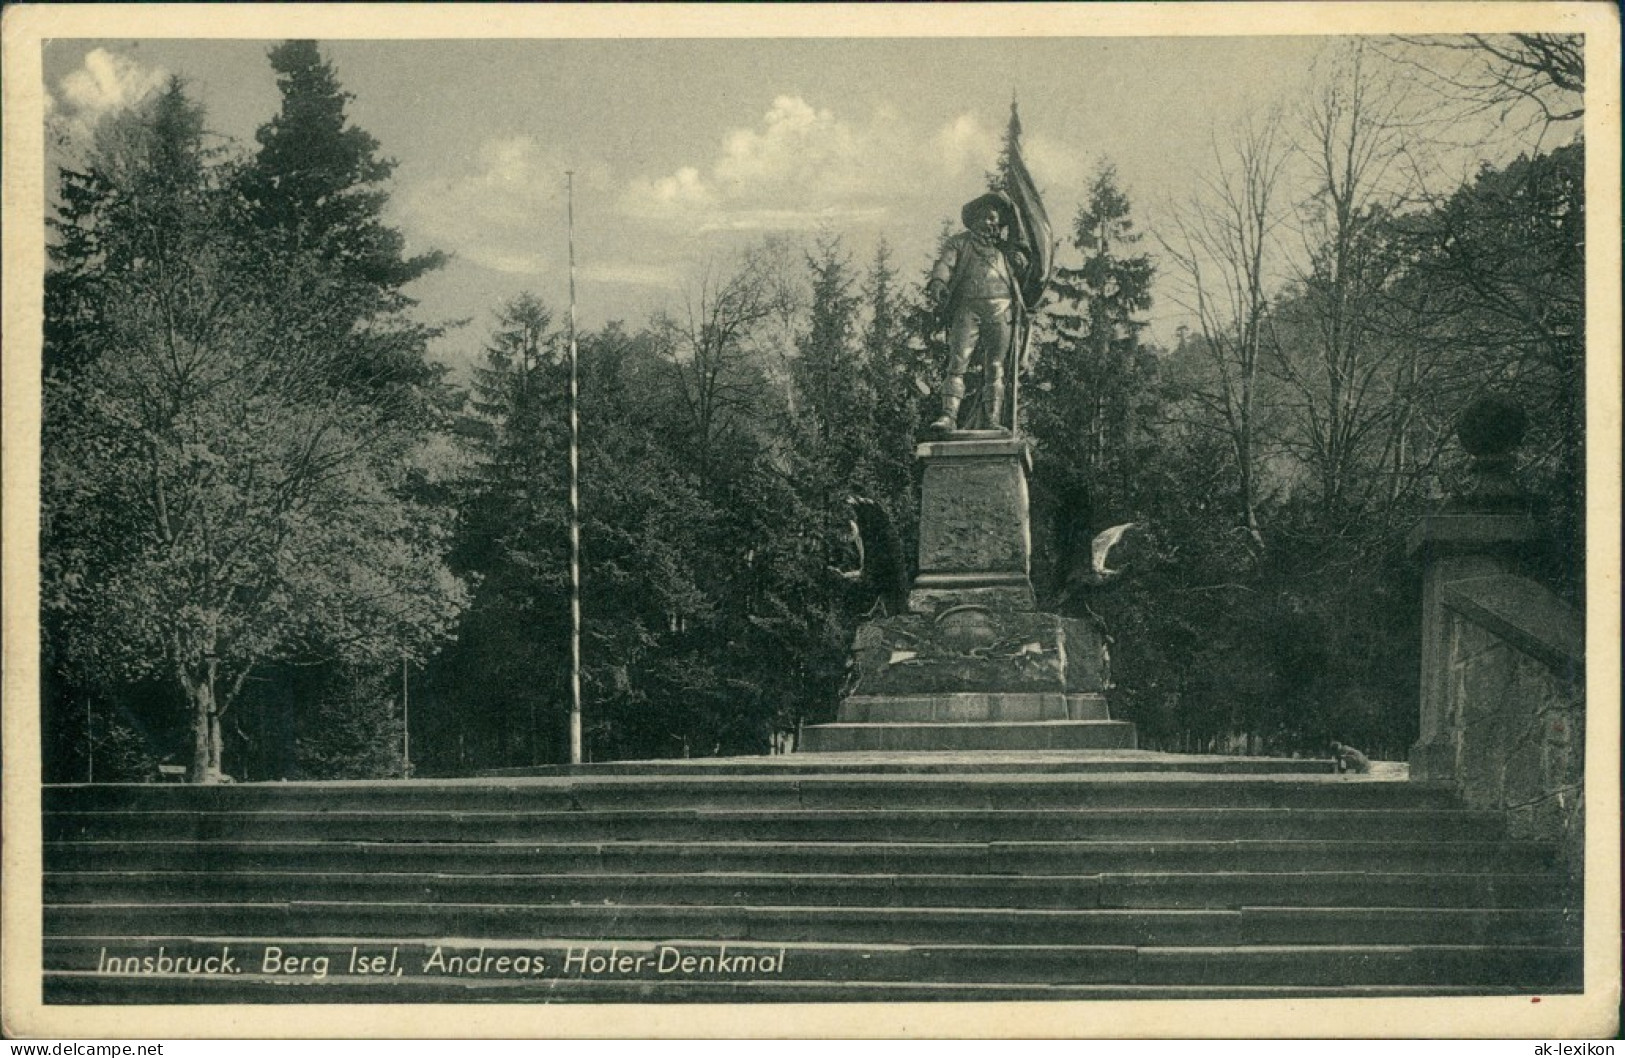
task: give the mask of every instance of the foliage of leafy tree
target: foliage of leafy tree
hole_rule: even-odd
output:
[[[356,299],[320,255],[257,238],[234,191],[236,167],[211,161],[202,147],[202,112],[174,81],[148,105],[109,126],[85,172],[66,174],[49,282],[43,516],[46,619],[75,682],[164,679],[180,693],[192,725],[189,778],[209,782],[224,774],[225,716],[242,697],[252,675],[276,660],[365,662],[423,654],[446,632],[461,603],[461,588],[438,560],[447,528],[439,513],[402,495],[418,439],[379,405],[350,401],[343,386]]]
[[[710,483],[727,474],[730,463],[747,458],[760,439],[759,431],[773,396],[773,362],[758,342],[769,323],[795,310],[793,289],[786,286],[770,259],[770,245],[752,250],[736,269],[721,275],[708,265],[681,318],[662,313],[652,322],[680,408],[677,443],[686,449],[702,481]]]
[[[589,753],[597,759],[715,752],[717,745],[762,747],[768,730],[751,717],[765,701],[734,673],[751,668],[756,652],[740,641],[750,601],[752,517],[784,504],[748,498],[759,481],[747,403],[714,405],[711,458],[703,469],[693,455],[694,402],[674,381],[694,378],[694,365],[673,363],[662,331],[631,334],[614,325],[580,340],[583,685]],[[459,564],[482,579],[460,643],[429,676],[444,723],[426,714],[431,767],[451,771],[470,759],[510,767],[559,760],[569,699],[569,610],[567,468],[567,366],[548,311],[532,296],[523,296],[504,308],[475,386],[474,406],[485,429],[472,432],[480,472],[466,495]],[[744,370],[745,353],[731,348],[729,370]],[[477,719],[466,711],[470,696],[480,703]]]

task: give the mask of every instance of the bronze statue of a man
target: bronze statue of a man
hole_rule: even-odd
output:
[[[1028,267],[1027,255],[1010,237],[1019,228],[1015,206],[1005,194],[991,191],[965,204],[960,214],[966,230],[949,238],[927,284],[927,293],[939,307],[948,327],[948,358],[940,392],[942,416],[931,425],[932,432],[945,433],[960,429],[1004,429],[1006,362],[1012,360],[1023,306],[1021,279]],[[964,376],[974,363],[980,370],[981,386],[961,425],[960,406],[966,394]]]

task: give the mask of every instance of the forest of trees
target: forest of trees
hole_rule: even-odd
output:
[[[269,51],[282,102],[249,151],[209,146],[203,109],[180,80],[103,124],[62,169],[49,226],[41,521],[44,755],[48,781],[150,781],[161,763],[185,765],[189,780],[402,776],[407,706],[416,775],[558,762],[568,758],[569,662],[568,361],[562,312],[532,293],[492,307],[482,364],[463,387],[429,356],[440,330],[417,321],[409,287],[445,259],[411,255],[384,217],[394,163],[345,115],[349,97],[315,43],[293,40]],[[1558,591],[1578,598],[1584,579],[1584,146],[1573,130],[1584,82],[1566,37],[1416,45],[1468,50],[1474,75],[1434,86],[1438,96],[1478,110],[1540,101],[1544,135],[1513,161],[1443,185],[1415,163],[1416,136],[1371,49],[1342,48],[1307,98],[1216,135],[1200,193],[1150,228],[1105,159],[1081,203],[1049,203],[1069,223],[1052,292],[1037,315],[1020,416],[1033,445],[1034,580],[1042,609],[1103,619],[1113,639],[1114,707],[1150,748],[1320,753],[1331,738],[1399,758],[1415,738],[1419,575],[1404,546],[1406,532],[1465,472],[1451,429],[1462,408],[1489,391],[1511,393],[1530,415],[1522,476],[1551,543],[1539,570]],[[585,734],[591,760],[765,752],[803,723],[832,719],[863,600],[836,570],[850,565],[845,498],[865,495],[886,508],[911,555],[918,511],[913,451],[943,339],[920,289],[929,261],[899,262],[885,245],[861,263],[831,230],[808,242],[773,237],[699,276],[686,303],[649,319],[579,334]],[[1124,578],[1090,595],[1071,579],[1095,532],[1128,520]],[[1169,348],[1147,336],[1159,276],[1189,321]]]

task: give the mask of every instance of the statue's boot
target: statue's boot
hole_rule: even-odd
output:
[[[961,379],[953,378],[945,383],[942,401],[942,415],[930,425],[930,431],[940,433],[951,433],[958,428],[958,412],[964,392],[964,384]]]
[[[1005,390],[1001,380],[994,386],[991,395],[987,425],[989,429],[1007,431],[1008,429],[1003,422],[1003,411]]]

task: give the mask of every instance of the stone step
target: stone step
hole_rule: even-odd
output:
[[[483,783],[240,784],[210,787],[166,785],[48,787],[43,798],[46,813],[106,811],[188,812],[251,811],[580,811],[598,809],[771,807],[785,810],[890,807],[998,808],[1107,807],[1388,807],[1405,808],[1450,807],[1456,803],[1450,790],[1426,784],[1355,779],[1333,775],[1170,775],[1151,772],[1131,776],[1034,774],[809,775],[704,775],[494,780]]]
[[[43,958],[47,971],[128,979],[163,973],[186,979],[240,976],[262,989],[295,980],[338,986],[381,976],[402,983],[423,981],[498,984],[632,980],[668,982],[690,980],[861,981],[879,983],[1027,983],[1191,985],[1518,985],[1537,993],[1572,986],[1581,979],[1580,950],[1562,947],[1382,946],[1233,946],[1206,948],[1060,945],[898,945],[721,943],[678,939],[612,943],[580,939],[507,940],[322,938],[303,940],[246,937],[200,938],[161,936],[72,938],[48,941]]]
[[[44,819],[46,841],[125,840],[352,840],[437,842],[663,840],[878,841],[971,841],[1180,840],[1197,833],[1212,840],[1337,838],[1343,840],[1410,839],[1421,833],[1441,841],[1497,838],[1504,825],[1495,813],[1454,809],[1374,808],[1235,808],[829,809],[679,809],[548,811],[372,811],[49,812]]]
[[[1335,773],[1333,760],[1177,754],[1140,750],[1102,750],[1085,752],[1055,751],[948,753],[913,752],[820,754],[803,752],[767,757],[735,758],[702,758],[490,769],[479,774],[486,778],[690,775],[964,775],[1005,774],[1018,776],[1093,774],[1116,778],[1146,773],[1190,775],[1302,775]]]
[[[544,904],[756,904],[902,907],[1105,908],[1236,908],[1254,906],[1424,907],[1551,907],[1561,900],[1546,876],[1537,874],[1438,874],[1355,872],[1227,873],[1141,873],[1029,876],[982,874],[694,873],[387,873],[374,870],[363,873],[295,873],[283,871],[243,874],[202,871],[138,872],[125,871],[51,872],[45,876],[44,900],[52,904],[311,901]]]
[[[132,870],[343,871],[364,863],[368,870],[483,873],[614,871],[759,871],[860,873],[864,872],[1050,875],[1140,871],[1317,871],[1354,870],[1533,873],[1552,869],[1556,850],[1551,845],[1525,842],[1382,840],[1233,841],[917,842],[644,841],[568,843],[514,842],[510,843],[306,841],[263,842],[233,841],[97,841],[52,843],[44,851],[48,871]]]
[[[247,902],[46,904],[43,931],[50,938],[160,935],[309,937],[344,936],[391,938],[434,937],[502,938],[546,936],[657,940],[674,936],[734,942],[1068,944],[1128,946],[1361,945],[1569,946],[1574,943],[1574,916],[1561,909],[1254,907],[1228,910],[861,907],[787,905],[505,904],[301,901]]]
[[[838,723],[806,726],[801,730],[801,745],[809,753],[826,753],[880,751],[970,751],[1135,749],[1137,728],[1131,722],[1104,720],[1058,720],[1037,722],[906,722]]]
[[[1182,985],[947,983],[844,981],[708,981],[576,980],[463,982],[416,979],[355,978],[335,983],[249,977],[210,978],[114,977],[92,973],[58,971],[44,974],[43,997],[48,1004],[219,1004],[402,1003],[653,1004],[1013,1002],[1338,998],[1393,998],[1554,994],[1579,990],[1573,987],[1535,988],[1524,986],[1431,984],[1419,985]]]
[[[1564,905],[1552,845],[1508,840],[1499,814],[1464,810],[1446,788],[1401,781],[1402,769],[1355,777],[1328,773],[1328,762],[1191,758],[1127,751],[1004,751],[975,754],[891,752],[635,765],[495,779],[177,786],[53,786],[44,791],[46,988],[50,1002],[694,1002],[1549,993],[1575,989],[1581,979],[1577,910]],[[222,976],[97,972],[105,953],[141,957],[157,948],[206,955],[235,944],[309,961],[338,945],[405,951],[417,968],[398,977],[262,973],[263,965]],[[560,974],[572,947],[658,952],[662,948],[786,952],[781,971]],[[425,965],[434,946],[543,951],[549,974],[445,974]]]

